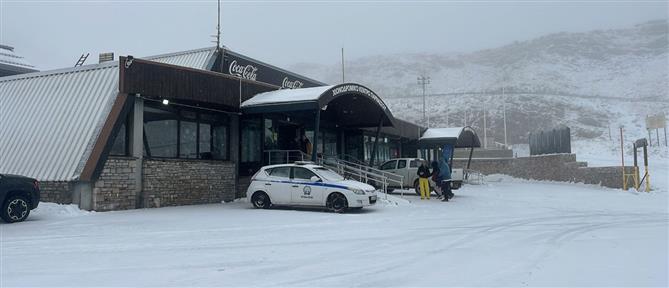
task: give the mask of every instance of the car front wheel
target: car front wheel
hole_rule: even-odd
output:
[[[327,207],[336,213],[342,213],[346,211],[348,207],[348,203],[346,198],[343,194],[339,193],[332,193],[328,198]]]
[[[30,213],[30,206],[28,201],[26,197],[22,195],[13,195],[7,199],[2,207],[2,212],[0,215],[2,219],[6,222],[11,223],[24,221],[28,217]]]
[[[260,209],[260,208],[265,209],[269,208],[271,204],[269,197],[265,192],[260,191],[254,193],[251,200],[253,204],[254,207]]]

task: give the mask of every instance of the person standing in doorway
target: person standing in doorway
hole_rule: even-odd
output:
[[[422,160],[421,165],[418,169],[417,174],[419,177],[419,187],[421,198],[421,200],[426,199],[430,200],[430,192],[429,181],[430,173],[429,169],[424,161],[423,162]]]
[[[300,144],[300,150],[308,155],[311,155],[312,153],[312,145],[306,134],[302,134]]]

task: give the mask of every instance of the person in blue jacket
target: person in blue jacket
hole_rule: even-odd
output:
[[[438,180],[437,184],[440,185],[442,192],[443,197],[442,201],[447,201],[454,196],[451,190],[451,175],[450,168],[445,158],[439,159],[439,171]]]

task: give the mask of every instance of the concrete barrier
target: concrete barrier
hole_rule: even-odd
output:
[[[493,174],[504,174],[523,179],[556,181],[594,184],[612,188],[622,188],[622,167],[618,166],[606,167],[587,167],[587,162],[577,162],[575,154],[551,154],[526,157],[495,159],[472,159],[470,169],[477,170],[486,175]],[[466,166],[467,160],[454,160],[454,168],[462,168]],[[632,167],[626,167],[626,173],[632,173]]]

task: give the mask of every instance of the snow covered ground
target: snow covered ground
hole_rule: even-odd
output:
[[[309,209],[286,209],[254,210],[244,202],[99,213],[80,212],[71,206],[43,203],[27,222],[9,225],[0,223],[0,286],[359,286],[592,286],[667,286],[668,233],[667,188],[650,193],[626,192],[586,185],[524,181],[500,175],[489,176],[487,185],[465,187],[457,192],[453,202],[421,201],[409,193],[403,200],[396,193],[372,208],[343,215]]]

